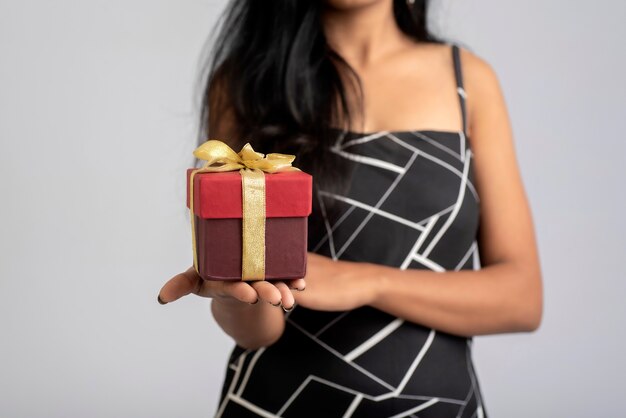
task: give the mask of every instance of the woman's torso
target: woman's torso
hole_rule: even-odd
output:
[[[286,315],[286,327],[283,335],[274,345],[256,350],[245,350],[237,345],[232,351],[220,400],[219,416],[345,417],[412,416],[424,417],[471,416],[486,416],[472,359],[472,339],[450,334],[413,323],[368,306],[341,312],[322,312],[298,306]],[[322,210],[311,214],[310,222],[325,227],[309,229],[309,250],[339,260],[364,261],[404,269],[426,269],[440,272],[479,269],[480,260],[476,238],[479,225],[480,200],[474,185],[473,153],[466,132],[466,112],[458,52],[453,50],[457,84],[464,128],[459,131],[385,131],[369,134],[348,133],[331,149],[352,175],[346,192],[338,193],[318,188],[313,192]],[[332,206],[336,216],[328,217],[325,208]]]

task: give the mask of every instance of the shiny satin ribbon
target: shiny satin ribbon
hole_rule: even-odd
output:
[[[238,153],[223,142],[218,140],[208,140],[197,148],[193,153],[196,158],[206,161],[203,167],[192,171],[190,175],[189,186],[189,204],[192,233],[193,261],[195,270],[199,273],[194,208],[194,196],[193,191],[195,174],[206,172],[222,172],[239,170],[242,178],[242,281],[265,280],[265,221],[266,217],[265,186],[265,173],[275,173],[285,171],[301,171],[297,168],[292,166],[295,156],[289,154],[271,153],[266,155],[254,151],[250,144],[246,143]]]

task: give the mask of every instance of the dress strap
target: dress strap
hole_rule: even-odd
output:
[[[466,93],[463,84],[462,66],[461,65],[460,53],[458,45],[453,43],[452,46],[452,52],[454,65],[454,69],[457,88],[457,92],[459,96],[460,107],[461,111],[463,128],[463,134],[466,135],[467,131],[467,122],[466,99]]]

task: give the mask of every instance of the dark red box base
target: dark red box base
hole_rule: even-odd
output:
[[[203,219],[195,216],[197,246],[199,250],[198,259],[198,267],[200,275],[205,280],[242,281],[242,218]],[[307,217],[278,217],[266,219],[265,246],[266,250],[265,261],[265,280],[297,279],[305,277],[306,271],[307,241]]]

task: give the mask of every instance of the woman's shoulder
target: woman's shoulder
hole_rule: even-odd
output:
[[[419,43],[413,46],[413,51],[415,59],[420,61],[427,60],[430,66],[436,67],[438,69],[449,68],[453,68],[453,58],[452,49],[455,44],[458,47],[463,80],[466,90],[474,90],[479,91],[483,86],[497,84],[497,75],[493,65],[481,54],[467,46],[459,42],[451,41],[439,42]]]
[[[463,45],[457,43],[447,45],[447,48],[451,48],[453,44],[458,46],[464,88],[467,105],[470,130],[479,115],[491,113],[495,107],[506,107],[504,95],[500,80],[494,65],[486,58],[481,54]]]
[[[445,78],[450,77],[454,70],[454,59],[452,51],[453,46],[457,45],[459,52],[460,66],[470,129],[475,116],[481,114],[488,113],[496,106],[503,104],[504,97],[499,79],[493,64],[485,56],[462,43],[453,41],[422,43],[415,45],[414,56],[416,61],[427,61],[432,69],[433,74],[446,74]]]
[[[463,77],[466,90],[473,90],[477,92],[485,88],[492,88],[498,84],[498,77],[494,67],[483,55],[460,44],[454,44],[458,46],[462,70]]]

